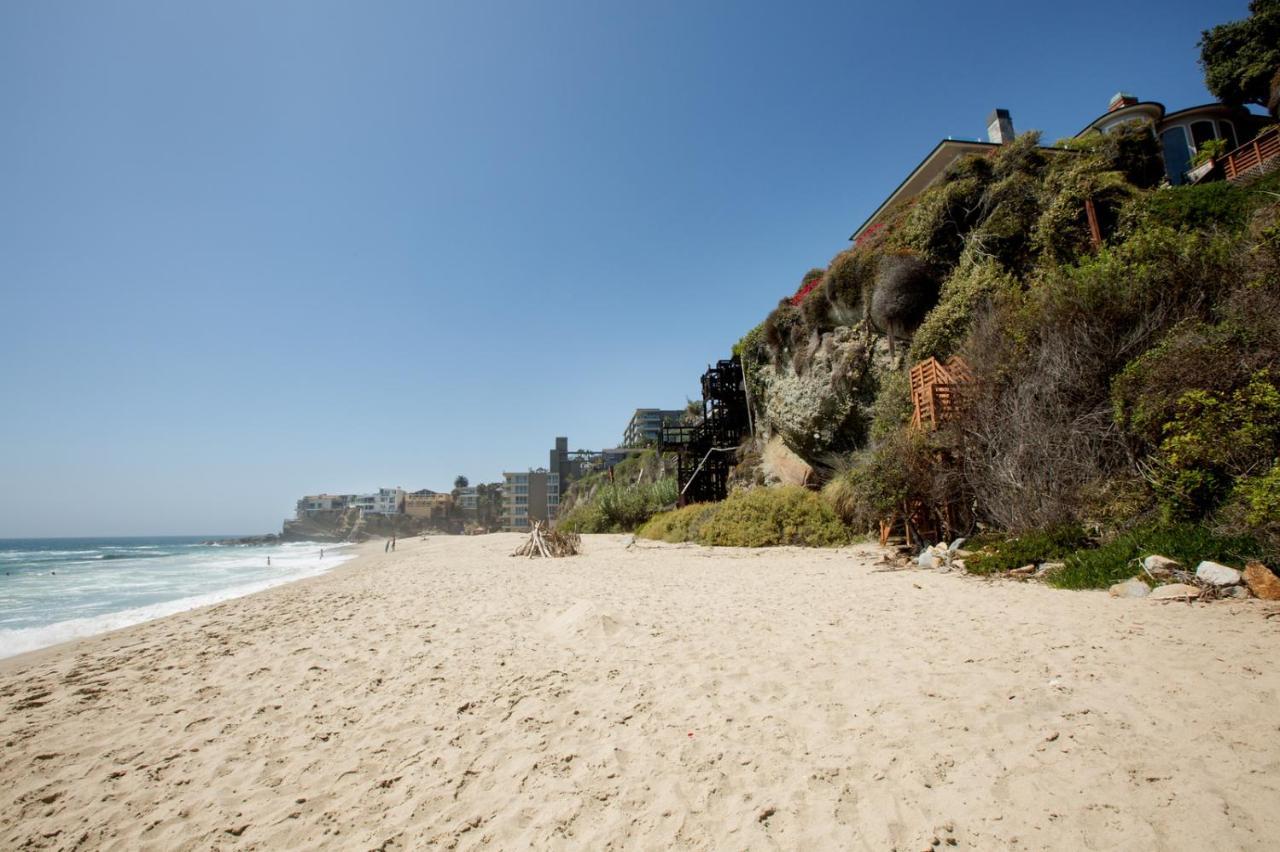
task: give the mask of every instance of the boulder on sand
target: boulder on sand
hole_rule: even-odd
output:
[[[1165,579],[1171,577],[1174,570],[1180,570],[1183,566],[1178,561],[1159,555],[1152,554],[1146,557],[1143,561],[1144,568],[1149,575],[1156,579]]]
[[[1244,574],[1244,580],[1252,594],[1261,600],[1280,601],[1280,579],[1267,566],[1260,562],[1249,562],[1246,567]]]
[[[1111,596],[1123,598],[1140,598],[1148,596],[1151,591],[1147,584],[1139,578],[1135,577],[1128,580],[1111,586],[1109,592]]]
[[[1195,575],[1198,580],[1207,584],[1220,587],[1236,585],[1241,582],[1241,572],[1237,570],[1221,564],[1209,561],[1202,561],[1196,568]]]
[[[1153,589],[1147,599],[1156,600],[1188,600],[1198,598],[1201,592],[1200,588],[1186,584],[1170,584]]]

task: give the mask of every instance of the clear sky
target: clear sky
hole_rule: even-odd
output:
[[[698,375],[821,264],[941,137],[979,138],[992,108],[1009,108],[1017,130],[1041,129],[1049,141],[1081,130],[1120,89],[1179,108],[1207,101],[1195,50],[1201,29],[1247,15],[1247,1],[951,2],[427,2],[74,2],[15,0],[0,4],[0,536],[273,532],[302,493],[393,487],[447,489],[459,472],[476,482],[544,463],[556,434],[589,449],[616,444],[634,407],[678,407],[697,391]]]

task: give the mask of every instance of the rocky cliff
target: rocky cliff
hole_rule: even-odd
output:
[[[419,535],[427,532],[462,533],[462,521],[454,519],[431,519],[402,515],[385,515],[363,514],[357,509],[313,512],[303,519],[286,520],[280,537],[281,541],[318,541],[353,542],[382,537],[401,537]]]

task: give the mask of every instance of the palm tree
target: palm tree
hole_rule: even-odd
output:
[[[460,474],[454,481],[454,488],[458,490],[464,489],[468,487],[469,481],[467,477]]]

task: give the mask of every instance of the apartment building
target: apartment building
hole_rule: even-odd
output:
[[[325,511],[338,511],[345,510],[358,495],[335,495],[326,493],[315,495],[307,495],[299,499],[296,504],[296,516],[300,519],[310,514]]]
[[[449,517],[454,504],[453,495],[445,493],[438,493],[425,489],[420,491],[406,494],[404,500],[404,514],[413,517],[418,517],[432,519],[441,519]]]
[[[523,531],[529,529],[533,522],[553,520],[557,515],[560,493],[560,475],[543,469],[523,472],[504,472],[503,510],[502,523],[505,531]]]
[[[658,442],[661,438],[662,424],[679,422],[684,414],[684,410],[667,410],[652,408],[637,408],[631,418],[624,433],[623,447],[635,447]]]
[[[390,515],[403,513],[406,493],[403,488],[381,488],[375,493],[355,496],[350,504],[365,513]]]

